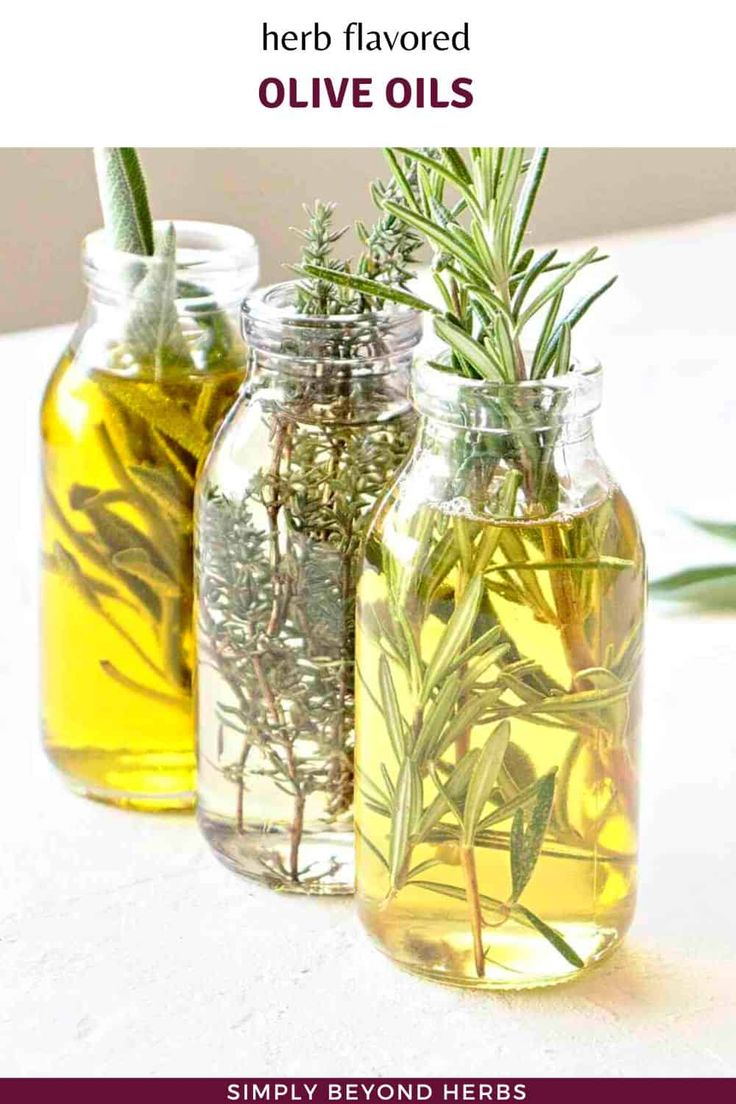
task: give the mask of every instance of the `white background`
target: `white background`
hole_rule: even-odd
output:
[[[562,1075],[733,1074],[734,964],[733,702],[734,622],[728,616],[689,617],[655,608],[650,624],[644,764],[642,897],[637,920],[623,951],[575,985],[538,993],[486,997],[446,990],[401,974],[368,947],[346,902],[286,901],[242,882],[213,862],[191,819],[133,816],[74,798],[53,778],[38,749],[35,670],[36,412],[44,378],[64,335],[57,331],[1,338],[0,360],[6,387],[0,435],[6,525],[0,574],[4,586],[0,673],[4,744],[0,788],[0,1073],[27,1075]],[[294,28],[320,17],[332,29],[354,16],[344,3],[147,2],[27,2],[4,13],[0,90],[5,144],[341,145],[506,143],[688,145],[733,144],[732,38],[724,4],[544,2],[354,4],[366,24],[380,28],[470,25],[476,104],[470,111],[267,112],[257,106],[257,84],[276,64],[259,54],[262,18]],[[627,299],[618,299],[621,313],[601,323],[597,347],[609,368],[606,451],[637,501],[657,564],[674,567],[706,553],[664,509],[684,486],[688,503],[732,515],[735,333],[731,258],[736,250],[734,226],[704,235],[640,238],[616,244]],[[457,73],[468,61],[448,53],[435,58],[374,56],[373,73]],[[342,56],[288,55],[289,73],[341,75],[353,69]],[[698,501],[705,481],[714,500]]]
[[[736,123],[733,108],[733,6],[720,0],[701,0],[696,4],[659,0],[481,0],[451,3],[434,0],[384,0],[347,4],[340,0],[122,0],[114,4],[95,0],[27,1],[4,11],[0,95],[3,111],[0,139],[6,145],[87,145],[91,144],[276,146],[424,144],[679,145],[732,145]],[[395,75],[473,76],[476,104],[467,110],[393,110],[385,106],[367,110],[271,111],[258,106],[257,87],[264,75],[365,75],[381,80]],[[470,21],[471,53],[345,55],[337,45],[328,53],[262,54],[261,22],[287,29],[309,28],[316,19],[335,32],[355,17],[374,29],[454,29]]]
[[[642,773],[640,898],[636,919],[622,950],[573,984],[525,993],[478,994],[454,991],[404,974],[370,947],[349,901],[292,900],[242,880],[216,862],[191,817],[124,813],[71,795],[43,758],[38,730],[36,571],[38,542],[38,410],[42,387],[69,328],[0,335],[0,371],[13,395],[0,406],[0,498],[5,530],[0,544],[0,578],[4,586],[0,635],[0,1074],[27,1076],[523,1076],[733,1076],[736,1011],[736,839],[733,804],[736,770],[733,687],[736,664],[736,614],[715,611],[706,616],[652,602],[647,629]],[[641,518],[654,576],[692,563],[734,559],[734,546],[699,535],[676,516],[677,509],[734,520],[733,443],[736,432],[736,327],[729,259],[736,253],[736,216],[600,241],[621,280],[580,325],[605,365],[604,403],[595,421],[602,453],[630,495]]]

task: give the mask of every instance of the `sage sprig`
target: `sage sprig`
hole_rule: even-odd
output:
[[[132,148],[98,148],[93,151],[100,199],[106,231],[113,247],[123,252],[151,256],[154,252],[154,235],[146,184],[136,150]]]
[[[119,318],[108,363],[94,363],[88,375],[98,394],[98,420],[90,430],[94,442],[89,471],[100,472],[101,486],[45,482],[47,508],[62,532],[46,562],[47,569],[61,576],[145,665],[154,679],[150,685],[115,666],[104,654],[98,658],[102,671],[144,699],[175,702],[186,709],[191,676],[187,630],[193,590],[191,559],[194,472],[242,378],[243,356],[234,357],[229,322],[211,308],[197,323],[210,338],[203,367],[226,369],[208,378],[204,372],[193,378],[194,362],[177,313],[177,299],[204,295],[203,289],[177,279],[175,231],[170,223],[157,233],[151,217],[145,180],[136,151],[131,148],[101,148],[93,153],[108,244],[121,255]],[[140,641],[124,628],[116,612],[122,603],[137,613],[140,620]]]

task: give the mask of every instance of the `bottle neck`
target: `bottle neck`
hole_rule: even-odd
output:
[[[411,407],[408,393],[412,358],[411,353],[401,353],[382,359],[380,364],[361,363],[352,366],[328,361],[306,362],[291,354],[274,358],[272,354],[250,348],[249,370],[246,388],[247,395],[272,413],[281,413],[298,421],[353,424],[378,422],[405,414]]]
[[[414,482],[418,492],[442,503],[454,502],[459,510],[479,517],[518,518],[540,518],[578,513],[598,504],[611,490],[611,479],[597,451],[591,415],[574,419],[543,429],[521,427],[513,432],[490,432],[450,425],[426,415],[421,416],[409,477]]]
[[[245,353],[239,330],[238,310],[241,299],[258,277],[258,252],[253,238],[243,230],[213,224],[184,222],[175,224],[175,253],[140,256],[111,249],[104,231],[97,231],[85,240],[83,251],[84,276],[88,287],[88,304],[77,337],[101,366],[142,372],[179,369],[188,373],[245,367]]]
[[[298,286],[292,281],[261,290],[248,297],[243,304],[243,333],[250,350],[249,394],[263,403],[269,403],[294,417],[312,421],[376,422],[403,413],[408,409],[409,375],[415,347],[421,336],[421,318],[415,310],[390,310],[351,315],[317,316],[298,314]]]

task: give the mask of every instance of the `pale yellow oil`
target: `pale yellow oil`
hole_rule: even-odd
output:
[[[396,638],[387,580],[413,567],[413,577],[402,606],[426,666],[466,583],[456,561],[430,594],[425,593],[430,568],[412,563],[413,537],[389,503],[369,541],[359,592],[357,644],[356,762],[357,888],[360,916],[377,945],[402,967],[444,982],[478,988],[519,988],[563,982],[606,955],[621,940],[631,921],[636,893],[636,811],[641,635],[645,596],[643,555],[637,528],[626,500],[618,491],[596,507],[573,517],[497,525],[501,536],[483,574],[484,588],[477,621],[469,639],[498,624],[511,649],[481,676],[484,686],[494,686],[506,664],[530,662],[519,678],[540,693],[572,693],[619,688],[619,699],[562,718],[514,716],[523,699],[510,687],[504,690],[494,715],[473,726],[443,753],[439,767],[446,780],[463,750],[483,746],[502,715],[510,717],[511,739],[503,764],[503,780],[483,810],[486,817],[526,786],[556,768],[554,799],[539,858],[519,902],[560,935],[579,961],[571,963],[551,941],[511,912],[510,837],[512,818],[498,822],[464,862],[455,814],[447,811],[434,838],[411,849],[410,865],[427,864],[410,883],[392,891],[389,879],[390,819],[370,799],[396,788],[399,766],[390,742],[379,693],[379,656],[387,656],[403,719],[411,727],[419,707],[404,666],[393,657],[381,624]],[[433,541],[467,522],[446,516],[438,509],[431,529]],[[478,548],[491,523],[475,520],[465,531],[471,551]],[[468,862],[474,870],[479,895],[502,904],[474,911]],[[428,771],[422,779],[422,804],[426,808],[438,792]],[[449,888],[450,895],[427,888],[426,882]]]
[[[89,796],[127,806],[155,809],[188,807],[193,803],[195,786],[194,725],[191,700],[192,654],[192,509],[195,469],[242,381],[242,370],[198,375],[169,371],[165,382],[141,373],[125,379],[102,368],[98,373],[72,356],[64,357],[52,376],[42,407],[43,476],[42,667],[44,741],[48,755],[73,787]]]

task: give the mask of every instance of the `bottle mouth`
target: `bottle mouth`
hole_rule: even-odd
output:
[[[298,280],[291,280],[272,285],[255,291],[243,300],[241,316],[243,335],[252,349],[268,356],[263,365],[302,374],[319,368],[321,375],[327,370],[338,371],[379,369],[380,364],[387,364],[395,356],[408,352],[418,344],[422,336],[422,315],[415,309],[392,305],[380,310],[354,314],[313,315],[301,313],[298,308]]]
[[[457,427],[502,434],[518,432],[520,427],[539,432],[590,417],[600,407],[602,387],[602,365],[596,361],[585,362],[573,360],[573,369],[564,375],[513,382],[493,381],[463,377],[424,361],[419,362],[415,367],[412,379],[412,399],[418,411],[429,418]]]
[[[257,282],[259,271],[259,251],[255,238],[248,231],[229,225],[201,221],[173,220],[176,237],[176,279],[179,286],[176,296],[191,305],[192,301],[216,299],[221,306],[237,303]],[[135,293],[135,288],[147,274],[162,267],[161,256],[146,256],[115,249],[105,228],[90,233],[84,240],[82,253],[85,282],[94,290],[112,297],[129,296]],[[163,219],[153,223],[156,234],[164,232],[170,223]]]

